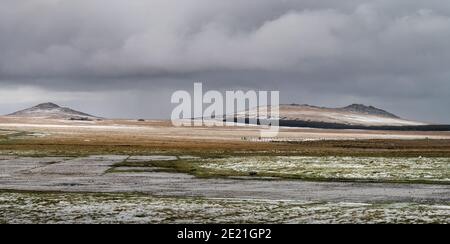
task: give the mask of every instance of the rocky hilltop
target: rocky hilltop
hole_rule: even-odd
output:
[[[392,118],[396,118],[399,119],[400,117],[398,116],[381,109],[372,106],[368,106],[361,104],[353,104],[346,107],[340,108],[340,110],[350,112],[362,114],[372,115],[381,116]]]
[[[52,103],[43,103],[30,108],[29,108],[7,115],[13,117],[31,117],[36,118],[57,119],[80,120],[90,120],[96,119],[100,118],[89,114],[77,111],[70,108],[60,106],[56,104]]]

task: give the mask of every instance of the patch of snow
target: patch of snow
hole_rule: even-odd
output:
[[[175,156],[160,156],[157,155],[153,156],[132,156],[125,161],[130,162],[137,162],[154,161],[173,161],[179,159]]]

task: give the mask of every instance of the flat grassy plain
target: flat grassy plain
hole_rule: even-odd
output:
[[[238,135],[251,135],[258,132],[250,128],[219,129],[211,128],[173,128],[167,122],[156,121],[135,127],[137,122],[125,122],[93,126],[87,125],[67,127],[25,126],[0,130],[0,154],[39,157],[79,157],[93,155],[191,155],[196,159],[180,159],[174,161],[120,162],[108,172],[135,172],[146,171],[145,167],[157,168],[161,171],[187,173],[199,177],[275,177],[283,179],[293,179],[319,181],[417,183],[434,184],[449,184],[450,172],[450,139],[356,139],[334,140],[315,140],[288,142],[254,142],[242,140]],[[356,133],[384,135],[391,132],[315,130],[307,130],[290,133],[299,137],[313,133],[323,136],[332,133],[334,138],[338,132],[343,134]],[[432,132],[428,135],[423,132],[409,132],[408,137],[415,134],[422,136],[437,136],[436,132]],[[400,132],[404,137],[406,132]]]
[[[297,142],[293,143],[255,142],[202,139],[198,140],[186,138],[177,139],[136,136],[119,133],[107,135],[94,133],[90,134],[56,134],[43,137],[26,136],[28,132],[17,132],[17,135],[0,135],[0,153],[34,156],[78,156],[112,154],[136,155],[171,154],[206,156],[232,156],[247,155],[270,156],[348,156],[383,157],[450,157],[450,140],[432,140],[428,139],[412,140],[386,139],[351,140],[342,141],[336,140]]]
[[[258,142],[246,141],[241,138],[259,136],[259,129],[244,127],[172,127],[169,121],[151,121],[141,122],[126,120],[111,120],[96,122],[77,122],[46,120],[29,121],[0,117],[0,150],[0,154],[16,154],[34,156],[77,156],[113,154],[136,155],[166,154],[175,155],[215,156],[213,157],[250,155],[259,156],[349,156],[382,157],[450,157],[450,132],[426,132],[339,130],[309,129],[290,129],[282,128],[279,137],[293,139],[291,142]],[[15,132],[15,136],[5,136],[2,131]]]
[[[46,177],[46,170],[53,172],[57,186],[72,192],[71,188],[84,187],[87,182],[73,184],[72,176],[87,177],[83,172],[84,157],[96,155],[123,159],[93,167],[103,172],[87,171],[93,179],[116,181],[129,179],[138,181],[148,176],[163,182],[179,175],[183,182],[191,182],[191,178],[204,180],[205,187],[212,182],[230,179],[246,186],[251,179],[271,186],[286,181],[287,186],[290,182],[345,182],[335,190],[351,188],[359,200],[358,183],[370,183],[390,184],[391,189],[396,189],[398,184],[403,184],[400,189],[421,189],[426,184],[447,192],[450,176],[450,132],[398,132],[342,130],[282,129],[280,136],[290,140],[278,142],[261,142],[247,141],[242,138],[258,136],[259,131],[253,128],[174,128],[166,121],[137,122],[128,120],[92,122],[46,121],[20,121],[8,119],[4,120],[0,116],[0,153],[5,167],[9,167],[6,162],[22,162],[22,166],[27,167],[30,157],[45,159],[51,163],[38,165],[43,169],[33,169],[29,176],[20,170],[19,177],[31,177],[38,182]],[[450,223],[450,209],[447,195],[430,195],[430,201],[370,201],[370,196],[361,202],[340,202],[316,199],[309,201],[278,199],[241,199],[227,195],[223,198],[200,197],[160,196],[130,192],[105,193],[89,192],[70,193],[66,192],[24,192],[15,190],[0,191],[0,223]],[[171,160],[145,160],[145,156],[164,155],[175,158]],[[60,157],[67,161],[53,163],[52,157]],[[144,156],[142,160],[129,160],[134,156]],[[17,177],[6,172],[1,177]],[[66,171],[72,174],[65,176],[58,174]],[[372,185],[364,185],[365,189],[371,189]],[[185,189],[187,196],[193,190]]]

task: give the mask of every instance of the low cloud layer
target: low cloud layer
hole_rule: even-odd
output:
[[[450,104],[450,71],[448,67],[450,60],[450,4],[444,1],[402,0],[391,1],[387,0],[362,1],[350,0],[278,0],[229,0],[138,0],[132,1],[108,0],[4,0],[0,6],[0,88],[11,91],[31,87],[37,90],[45,90],[49,95],[73,92],[105,97],[104,106],[97,105],[100,114],[102,110],[112,111],[110,115],[119,117],[120,106],[114,111],[106,107],[116,92],[126,91],[129,105],[140,101],[149,104],[162,99],[157,90],[167,91],[188,87],[195,81],[204,81],[213,89],[280,89],[283,102],[302,102],[339,106],[349,102],[371,103],[412,118],[450,122],[450,115],[447,111]],[[143,105],[141,109],[134,109],[136,116],[166,116]],[[76,104],[78,95],[69,103]],[[29,103],[22,100],[18,97],[18,102]]]

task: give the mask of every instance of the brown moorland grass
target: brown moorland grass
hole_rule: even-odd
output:
[[[55,121],[29,120],[0,117],[1,129],[15,132],[12,136],[0,137],[0,154],[24,154],[34,156],[46,156],[50,155],[61,156],[72,156],[99,154],[116,154],[139,155],[163,154],[205,156],[262,155],[346,156],[423,157],[450,157],[450,132],[395,132],[373,131],[343,130],[326,130],[298,128],[294,129],[281,129],[281,137],[292,137],[302,139],[311,137],[316,140],[307,141],[283,142],[255,142],[242,140],[241,137],[253,137],[259,135],[259,130],[252,128],[229,127],[215,128],[178,128],[172,127],[168,121],[149,120],[144,122],[128,120],[106,120],[97,122],[79,123],[64,121]],[[423,138],[441,136],[447,139],[363,139],[372,136],[394,136],[406,137],[419,135]],[[38,137],[32,134],[43,135]],[[353,137],[357,139],[348,139]]]
[[[140,138],[135,136],[117,135],[100,136],[101,135],[52,136],[41,138],[28,138],[7,140],[0,142],[0,152],[5,153],[19,154],[24,153],[38,156],[59,155],[72,156],[99,154],[118,154],[137,155],[164,154],[208,156],[255,155],[294,155],[317,156],[373,156],[396,157],[450,157],[450,140],[390,140],[384,139],[341,141],[318,141],[287,143],[253,142],[241,141],[221,141],[190,139],[182,139]]]

